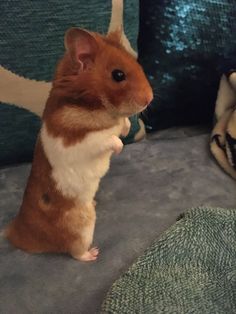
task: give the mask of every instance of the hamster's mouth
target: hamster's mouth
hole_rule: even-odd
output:
[[[123,110],[120,112],[122,116],[131,116],[135,114],[138,114],[145,110],[148,106],[149,105],[141,106],[136,104],[132,104],[134,105],[129,108],[126,107],[125,110]]]
[[[107,110],[117,114],[124,117],[131,116],[135,114],[141,113],[143,111],[147,108],[149,104],[141,104],[133,99],[131,99],[128,101],[122,103],[117,107],[115,106],[104,97],[102,97],[102,102],[104,106]]]
[[[139,107],[139,111],[136,113],[139,113],[145,110],[149,105],[150,104],[145,104],[145,105],[141,107],[142,106],[137,106]]]

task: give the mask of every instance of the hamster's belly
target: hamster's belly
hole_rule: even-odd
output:
[[[49,135],[44,125],[40,134],[45,153],[52,167],[52,176],[59,191],[66,197],[78,198],[81,202],[91,202],[95,195],[99,185],[100,179],[105,175],[109,168],[112,151],[102,151],[102,146],[108,139],[111,135],[118,132],[116,128],[91,133],[86,139],[72,146],[65,147],[61,138],[54,138]]]
[[[57,188],[61,191],[64,196],[69,197],[78,198],[81,202],[88,203],[93,200],[99,186],[101,178],[105,175],[109,168],[110,162],[110,154],[106,154],[98,159],[81,163],[78,161],[77,163],[68,165],[69,164],[59,167],[54,167],[53,170],[52,175],[57,185]]]

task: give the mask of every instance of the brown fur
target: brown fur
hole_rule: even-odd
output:
[[[79,231],[93,220],[95,220],[95,211],[93,206],[90,206],[86,209],[74,200],[63,197],[61,193],[55,188],[55,183],[51,176],[51,168],[44,153],[39,139],[36,147],[34,159],[30,175],[24,195],[20,213],[8,228],[7,235],[11,242],[17,247],[30,252],[70,252],[73,244],[78,241]],[[80,246],[83,246],[82,238]]]
[[[90,32],[91,48],[90,55],[81,55],[81,62],[76,63],[76,49],[75,42],[77,34],[72,31],[68,36],[66,44],[67,51],[57,67],[51,92],[48,99],[43,116],[43,121],[50,135],[62,138],[65,146],[69,146],[81,141],[91,132],[107,129],[112,127],[118,123],[121,117],[128,116],[142,110],[152,99],[152,92],[141,68],[134,59],[119,43],[120,33],[113,33],[106,37]],[[94,225],[96,217],[94,203],[88,204],[81,204],[79,194],[76,199],[66,198],[56,187],[52,174],[52,168],[45,154],[39,135],[35,150],[31,171],[19,213],[7,229],[7,236],[11,243],[20,248],[29,252],[62,252],[69,253],[79,259],[88,249],[91,244],[92,239],[85,237],[86,229]],[[111,79],[111,71],[115,68],[125,71],[127,78],[124,82],[116,83]],[[85,70],[81,71],[81,64],[87,65]]]
[[[138,109],[128,105],[134,101],[139,104],[148,105],[152,98],[152,91],[139,64],[136,61],[118,42],[119,34],[115,33],[110,34],[107,38],[100,35],[92,33],[96,39],[99,46],[96,55],[94,67],[89,71],[85,71],[78,75],[79,71],[74,64],[68,51],[60,62],[56,71],[53,87],[51,92],[44,112],[43,119],[47,122],[47,126],[50,133],[55,136],[63,136],[66,144],[72,144],[79,140],[82,140],[88,132],[101,130],[110,127],[118,122],[118,114],[128,116],[142,110],[142,105]],[[115,67],[125,71],[128,79],[118,84],[111,81],[111,72]],[[109,102],[108,107],[104,105],[101,95],[105,95]],[[122,107],[124,99],[127,101],[126,106]]]

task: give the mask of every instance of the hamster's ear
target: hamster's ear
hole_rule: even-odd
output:
[[[121,45],[122,41],[122,34],[123,32],[121,27],[117,28],[116,30],[109,32],[106,36],[108,39],[116,43],[120,43]]]
[[[64,41],[66,49],[71,56],[73,62],[76,63],[80,71],[82,71],[88,68],[92,67],[98,50],[98,45],[96,40],[93,36],[92,34],[85,30],[77,28],[71,28],[66,32]]]

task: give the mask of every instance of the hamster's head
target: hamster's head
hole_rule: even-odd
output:
[[[68,77],[73,81],[73,95],[86,102],[88,110],[96,107],[106,110],[113,115],[128,116],[142,111],[148,106],[153,97],[152,89],[141,67],[136,60],[122,45],[122,33],[119,31],[111,33],[106,36],[76,28],[71,28],[66,32],[65,41],[66,54],[60,63],[56,72],[55,81]]]

